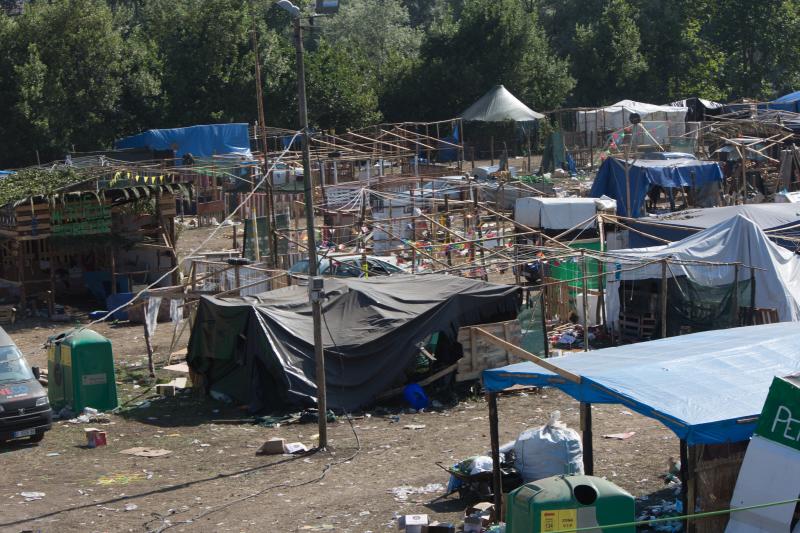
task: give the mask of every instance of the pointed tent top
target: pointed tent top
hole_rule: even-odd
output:
[[[462,113],[460,118],[465,121],[497,122],[508,121],[515,121],[520,122],[533,121],[544,118],[542,114],[535,112],[520,101],[502,85],[497,85],[489,91]]]

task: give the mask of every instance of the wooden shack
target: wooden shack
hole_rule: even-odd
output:
[[[152,283],[175,266],[176,260],[174,249],[175,235],[176,194],[186,195],[190,193],[186,184],[158,183],[154,180],[150,184],[100,189],[96,181],[90,190],[62,190],[54,194],[27,197],[7,204],[0,209],[0,304],[20,303],[22,308],[32,301],[47,305],[51,314],[55,299],[81,298],[84,304],[88,294],[93,295],[101,308],[105,297],[118,292],[129,292],[137,286]],[[163,280],[168,284],[173,281],[174,273]]]

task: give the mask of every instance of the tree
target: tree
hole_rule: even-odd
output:
[[[714,2],[708,1],[703,8],[708,21],[701,34],[721,50],[724,62],[721,71],[725,84],[730,88],[729,96],[734,98],[749,97],[768,99],[783,91],[796,88],[800,77],[800,60],[795,52],[800,42],[800,6],[795,0],[765,0],[749,4],[740,0],[721,0]]]
[[[423,44],[419,62],[404,73],[386,99],[387,113],[395,119],[408,119],[409,112],[428,119],[453,117],[457,115],[494,85],[503,84],[533,109],[551,109],[561,104],[575,83],[568,71],[568,62],[555,56],[551,51],[535,13],[526,13],[518,0],[501,0],[494,2],[466,0],[459,20],[446,20],[429,31]]]
[[[259,50],[265,94],[274,89],[291,68],[293,56],[289,42],[280,38],[276,32],[268,29],[264,20],[259,17],[254,19],[246,0],[153,0],[142,5],[140,26],[142,31],[151,36],[162,66],[161,81],[166,100],[166,113],[161,119],[162,125],[181,126],[207,122],[252,121],[256,113],[254,66],[255,62],[252,47],[252,30],[258,31]],[[273,123],[273,108],[266,102],[267,118]]]
[[[325,40],[333,46],[366,60],[367,70],[379,84],[383,84],[391,75],[392,70],[418,56],[422,32],[411,27],[408,11],[399,0],[349,0],[343,2],[339,12],[336,16],[325,19],[322,26],[322,32]]]
[[[370,80],[365,74],[368,70],[368,62],[356,59],[345,50],[331,45],[323,39],[316,51],[307,55],[306,65],[308,109],[310,124],[317,128],[326,129],[336,128],[340,130],[350,127],[360,127],[380,121],[381,115],[378,109],[378,98]]]
[[[3,132],[3,140],[19,146],[19,152],[14,151],[6,164],[21,162],[23,150],[29,159],[38,148],[43,158],[62,157],[72,144],[93,149],[100,143],[108,143],[114,138],[115,124],[124,76],[123,41],[114,29],[112,12],[105,3],[98,0],[62,0],[52,2],[27,4],[23,14],[12,23],[3,22],[3,46],[8,67],[3,70],[17,89],[2,103],[4,120],[8,129]]]
[[[640,50],[641,42],[639,30],[636,23],[637,10],[625,0],[609,0],[598,19],[594,22],[584,24],[576,23],[574,39],[573,72],[579,79],[573,97],[583,105],[596,105],[608,103],[619,95],[635,91],[638,79],[647,69],[647,63]]]

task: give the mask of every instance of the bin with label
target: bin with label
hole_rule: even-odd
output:
[[[547,478],[526,484],[511,492],[508,499],[506,515],[506,533],[538,533],[567,531],[574,529],[597,527],[600,531],[604,531],[603,526],[633,522],[635,518],[635,502],[632,496],[611,482],[598,477],[581,475],[565,476],[561,475]],[[635,533],[635,528],[631,526],[607,530],[614,533]]]
[[[73,412],[78,413],[86,407],[90,407],[103,411],[111,410],[118,406],[111,341],[92,330],[84,329],[63,333],[50,339],[48,350],[48,397],[55,412],[68,405]]]

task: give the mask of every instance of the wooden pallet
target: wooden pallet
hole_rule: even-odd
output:
[[[636,340],[649,339],[653,337],[656,329],[657,322],[656,317],[652,314],[630,314],[620,313],[620,330],[622,339]]]
[[[465,381],[479,379],[483,370],[500,367],[525,360],[501,348],[474,332],[473,327],[464,327],[459,329],[458,342],[463,346],[463,356],[457,363],[456,381]],[[477,326],[502,339],[517,346],[521,346],[521,329],[517,320],[487,324]]]

